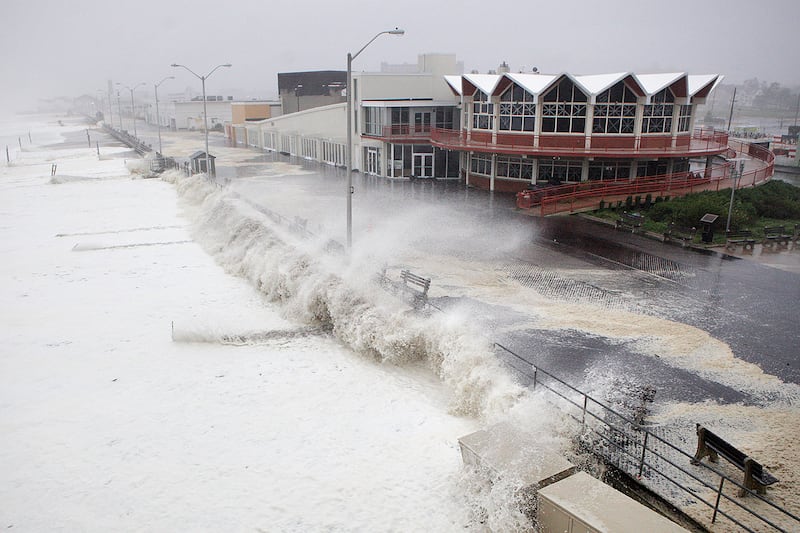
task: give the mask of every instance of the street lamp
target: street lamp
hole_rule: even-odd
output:
[[[117,90],[118,111],[120,126],[120,132],[124,131],[123,130],[122,118],[121,107],[121,103],[119,90]],[[119,85],[119,83],[116,84]]]
[[[202,87],[203,101],[204,128],[205,132],[205,150],[206,172],[211,177],[211,172],[209,156],[208,139],[207,112],[205,84],[205,80],[213,74],[219,67],[232,67],[231,63],[218,65],[212,69],[209,73],[204,76],[199,75],[184,65],[173,63],[171,67],[179,67],[183,68],[199,79],[201,80]]]
[[[297,107],[297,112],[301,111],[300,110],[300,99],[299,90],[303,88],[303,84],[299,84],[295,86],[294,92],[296,97]]]
[[[174,76],[168,76],[163,79],[157,83],[154,84],[155,95],[156,115],[157,124],[158,132],[159,154],[163,156],[163,152],[161,136],[160,118],[158,102],[158,87],[165,81],[171,79],[175,79]]]
[[[353,192],[352,179],[352,120],[353,108],[352,71],[352,61],[374,41],[380,36],[384,34],[403,36],[405,31],[396,27],[394,30],[388,30],[380,32],[364,45],[356,54],[347,53],[347,146],[346,150],[347,168],[347,249],[350,250],[352,246],[352,196]]]
[[[130,91],[131,99],[131,108],[133,123],[134,134],[134,138],[138,138],[136,130],[136,118],[135,114],[134,93],[135,89],[146,84],[144,82],[140,82],[132,87],[122,86]]]

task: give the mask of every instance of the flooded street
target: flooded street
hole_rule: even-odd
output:
[[[393,181],[354,174],[354,253],[368,253],[432,278],[432,299],[438,307],[469,307],[471,320],[494,341],[504,344],[530,361],[574,383],[592,384],[598,374],[623,375],[629,381],[656,386],[660,400],[715,400],[725,403],[764,401],[764,392],[750,393],[737,380],[704,379],[704,362],[685,361],[678,366],[657,352],[646,358],[641,358],[641,342],[624,333],[615,338],[580,326],[570,327],[570,316],[563,316],[558,328],[531,325],[529,315],[519,309],[513,294],[494,301],[455,287],[470,278],[452,279],[466,270],[486,270],[494,279],[480,282],[491,296],[493,282],[500,286],[510,279],[551,300],[584,306],[574,313],[596,314],[599,310],[625,311],[634,323],[640,315],[693,326],[728,345],[734,357],[753,364],[786,382],[800,383],[797,355],[797,327],[796,302],[800,293],[799,274],[711,251],[704,252],[672,246],[575,217],[530,218],[514,212],[513,197],[469,189],[454,181]],[[229,180],[229,186],[255,204],[304,221],[310,231],[344,242],[345,172],[276,154],[257,155],[234,167],[220,168],[219,178]],[[800,251],[783,251],[789,264],[800,264]],[[270,175],[262,169],[268,161],[272,173],[276,166],[286,173]],[[574,316],[577,325],[587,316]]]

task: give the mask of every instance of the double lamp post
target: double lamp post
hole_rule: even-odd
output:
[[[203,109],[205,140],[205,162],[206,172],[211,178],[211,171],[209,154],[208,139],[207,107],[207,103],[205,87],[205,80],[218,69],[222,67],[231,67],[233,64],[220,64],[215,67],[207,74],[203,76],[199,75],[184,65],[174,63],[170,66],[183,68],[199,79],[201,80],[202,87]]]
[[[352,147],[352,136],[353,128],[352,124],[353,114],[353,104],[354,94],[352,82],[352,61],[374,41],[380,36],[384,34],[396,35],[400,36],[404,35],[404,30],[396,28],[393,30],[388,30],[380,32],[364,45],[356,54],[347,53],[347,146],[346,150],[347,170],[347,250],[350,250],[352,246],[352,196],[354,192],[352,182],[352,162],[353,158]]]

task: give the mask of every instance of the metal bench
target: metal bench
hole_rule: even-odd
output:
[[[732,251],[736,249],[737,246],[741,245],[743,249],[752,251],[756,242],[751,230],[740,230],[742,231],[728,233],[726,236],[726,244],[725,248]]]
[[[677,226],[673,223],[670,223],[667,229],[664,233],[664,242],[671,242],[675,240],[681,241],[682,246],[686,246],[693,241],[697,231],[696,227],[688,228]]]
[[[697,423],[696,430],[698,438],[697,451],[691,464],[699,465],[701,460],[705,457],[709,457],[709,462],[716,463],[720,455],[744,472],[744,487],[749,490],[740,489],[739,497],[747,496],[748,490],[756,491],[760,494],[765,494],[766,487],[779,481],[766,470],[763,466],[729,443],[706,428]]]
[[[427,304],[427,293],[429,289],[431,281],[429,278],[424,278],[404,269],[405,270],[401,270],[401,278],[403,282],[403,287],[407,294],[411,296],[413,305],[415,309],[419,309],[423,307]]]
[[[766,226],[764,229],[764,239],[762,243],[765,246],[772,246],[776,244],[781,247],[785,247],[788,246],[789,241],[793,236],[786,233],[785,226]]]
[[[621,229],[628,230],[634,233],[640,230],[644,220],[644,218],[641,214],[623,212],[615,224],[616,229]]]

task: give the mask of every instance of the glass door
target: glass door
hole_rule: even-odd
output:
[[[429,153],[415,153],[413,157],[413,165],[412,176],[418,178],[433,178],[433,154]]]

